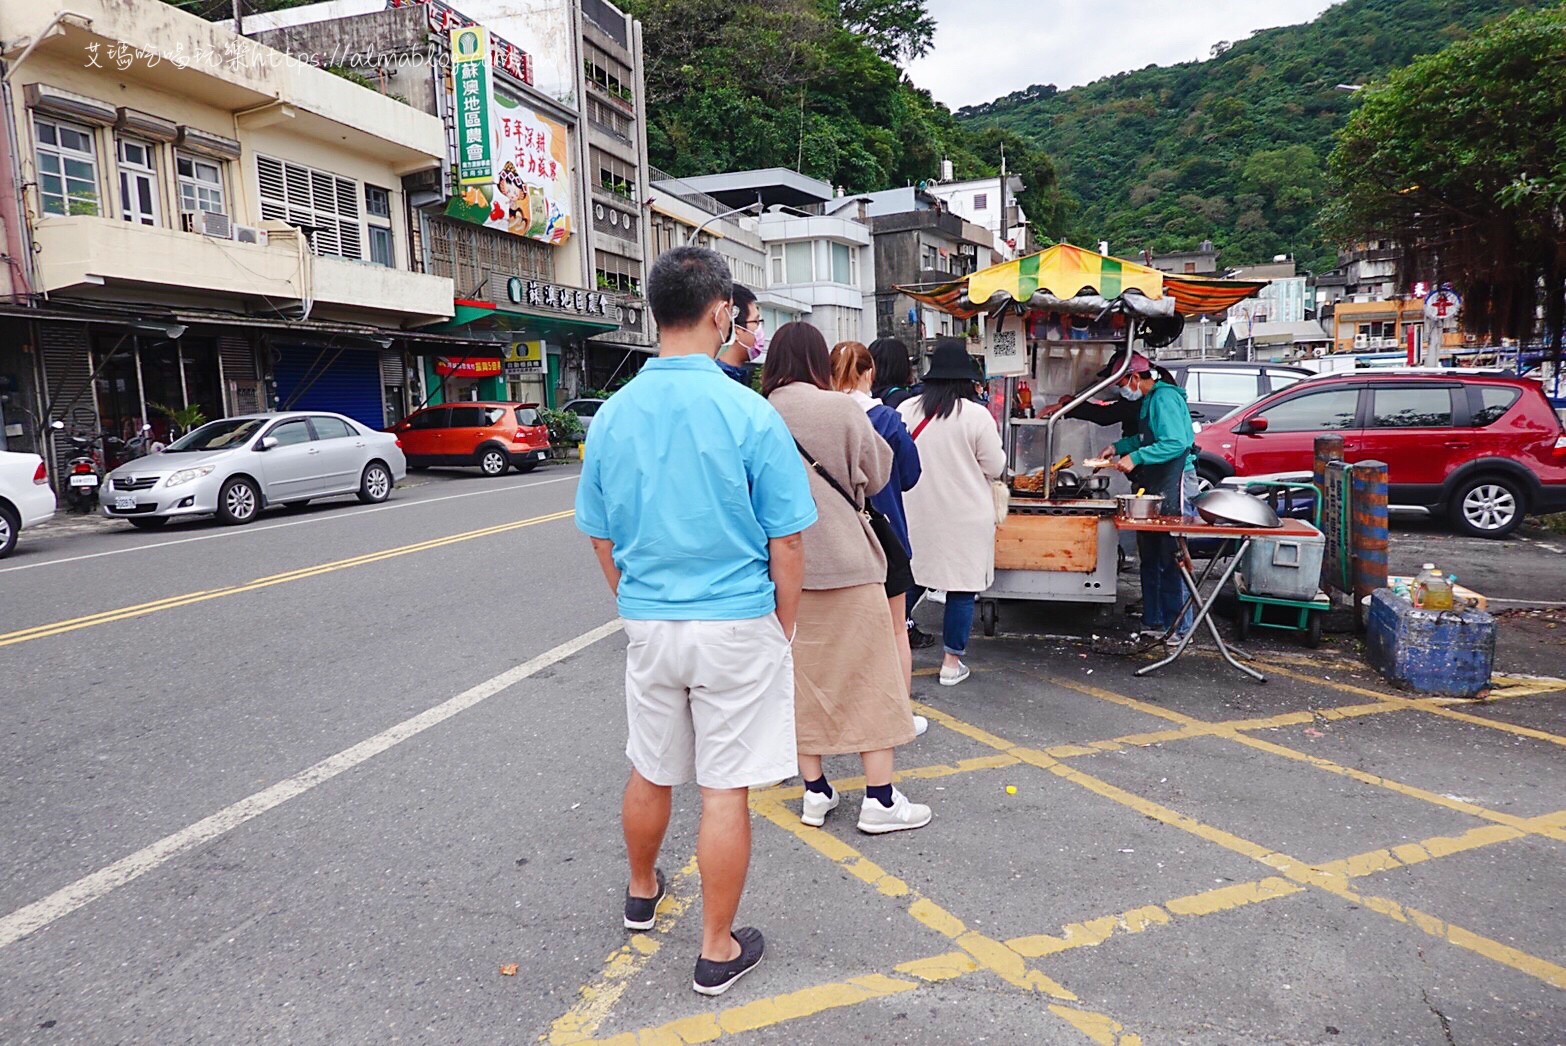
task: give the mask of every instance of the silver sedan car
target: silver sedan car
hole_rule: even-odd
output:
[[[128,462],[109,473],[100,489],[100,504],[105,516],[128,519],[137,528],[154,529],[176,516],[210,514],[227,524],[245,524],[255,519],[262,509],[273,505],[299,506],[315,498],[354,494],[365,503],[383,502],[406,473],[406,460],[395,435],[371,430],[346,416],[324,413],[280,412],[231,417],[203,425],[157,453]]]

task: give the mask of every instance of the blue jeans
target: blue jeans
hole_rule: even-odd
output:
[[[972,592],[947,592],[943,620],[943,649],[945,653],[960,656],[965,654],[973,623],[977,594]],[[907,605],[910,610],[927,590],[916,585],[907,595]]]

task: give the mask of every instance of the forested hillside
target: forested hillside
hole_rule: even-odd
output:
[[[1166,67],[1153,66],[1064,91],[1038,84],[991,103],[959,110],[958,119],[972,128],[1003,128],[1023,135],[1052,158],[1067,200],[1064,221],[1066,234],[1083,243],[1106,238],[1118,254],[1188,248],[1211,237],[1229,266],[1259,261],[1287,251],[1316,272],[1333,265],[1333,249],[1316,220],[1325,195],[1325,161],[1355,99],[1338,84],[1362,84],[1471,33],[1481,24],[1535,0],[1345,0],[1308,24],[1263,31],[1246,40],[1215,46],[1212,59]]]
[[[628,0],[623,4],[643,22],[649,117],[649,150],[655,165],[679,176],[769,166],[793,168],[853,191],[872,191],[937,177],[942,157],[953,160],[958,178],[996,175],[1003,144],[1010,170],[1022,176],[1028,188],[1020,200],[1042,234],[1060,230],[1055,174],[1048,157],[1019,134],[1000,127],[962,127],[948,109],[908,82],[898,64],[929,49],[933,25],[921,0]]]

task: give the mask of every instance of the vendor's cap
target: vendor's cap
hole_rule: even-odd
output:
[[[1108,364],[1097,372],[1097,378],[1102,379],[1107,378],[1118,371],[1123,364],[1126,350],[1122,350],[1115,353],[1111,358]],[[1152,371],[1152,364],[1150,360],[1140,353],[1132,351],[1131,355],[1132,359],[1129,373],[1144,374]]]
[[[946,380],[977,381],[981,379],[963,341],[953,338],[944,338],[937,341],[932,353],[930,365],[924,376],[924,380]]]

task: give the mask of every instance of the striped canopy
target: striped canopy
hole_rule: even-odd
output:
[[[1131,290],[1151,301],[1173,298],[1175,312],[1188,315],[1219,312],[1262,289],[1266,281],[1227,280],[1165,273],[1137,263],[1088,251],[1064,242],[1040,252],[994,266],[947,283],[898,288],[921,302],[966,319],[1003,303],[999,296],[1027,305],[1037,292],[1062,301],[1089,294],[1112,302]]]

